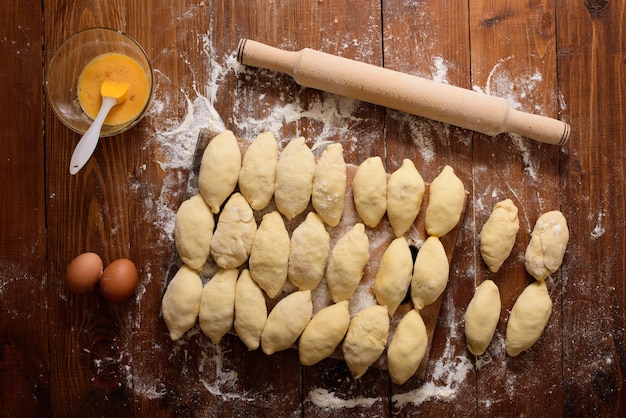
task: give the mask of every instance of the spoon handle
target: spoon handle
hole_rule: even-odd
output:
[[[101,129],[105,119],[112,107],[117,104],[117,100],[112,97],[103,97],[102,101],[102,105],[97,115],[89,129],[85,132],[83,136],[76,146],[73,153],[70,163],[70,172],[73,176],[83,167],[93,154],[98,143]]]

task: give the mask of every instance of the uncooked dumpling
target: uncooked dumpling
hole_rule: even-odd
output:
[[[376,298],[379,304],[388,306],[389,316],[394,314],[396,310],[406,295],[409,286],[411,282],[413,266],[413,260],[411,252],[406,239],[403,237],[398,237],[392,241],[383,254],[380,263],[379,269],[376,275],[374,285],[374,290]]]
[[[162,301],[162,314],[169,331],[171,340],[175,341],[181,338],[185,332],[194,326],[198,317],[203,287],[202,281],[198,273],[187,266],[183,265],[174,276],[168,285]]]
[[[330,245],[330,237],[324,226],[322,219],[315,212],[309,212],[305,220],[292,233],[288,266],[288,276],[291,282],[301,290],[312,290],[316,288],[320,282],[324,274],[328,257]]]
[[[213,232],[215,225],[214,215],[205,201],[202,196],[198,194],[183,202],[176,213],[174,233],[177,251],[182,261],[191,268],[198,271],[202,269],[210,254],[211,243]]]
[[[311,320],[304,330],[301,336],[298,344],[299,348],[299,356],[301,364],[308,366],[315,364],[332,354],[344,337],[350,323],[350,316],[348,307],[349,302],[345,300],[321,309]]]
[[[300,137],[287,144],[279,158],[276,171],[275,197],[275,202],[278,209],[286,218],[290,220],[304,211],[310,202],[315,172],[315,158],[309,147],[307,146],[303,137]]]
[[[367,370],[380,356],[383,352],[387,342],[389,330],[389,320],[388,311],[385,306],[377,305],[373,305],[361,311],[352,318],[343,344],[343,354],[348,367],[355,379],[360,378]]]
[[[454,228],[458,223],[462,214],[465,202],[465,192],[463,184],[460,179],[456,176],[453,169],[449,166],[445,166],[439,175],[434,179],[430,185],[428,207],[427,205],[425,216],[425,227],[428,235],[440,237],[446,234]]]
[[[563,260],[569,238],[569,232],[566,220],[562,213],[558,211],[552,211],[544,214],[539,217],[533,230],[530,242],[526,250],[525,257],[525,262],[526,270],[534,277],[538,280],[544,280],[559,268]]]
[[[263,352],[268,355],[287,349],[293,345],[305,328],[311,319],[312,313],[311,291],[305,291],[297,291],[280,300],[270,312],[261,336],[261,344]]]
[[[217,265],[222,268],[227,269],[236,268],[240,266],[248,259],[253,242],[257,227],[252,210],[245,198],[239,193],[234,193],[228,201],[219,217],[216,229],[213,236],[211,247],[211,253]]]
[[[482,228],[480,235],[480,251],[483,259],[492,272],[497,272],[509,255],[515,243],[516,235],[519,229],[518,209],[510,199],[506,199],[497,203],[493,209],[489,218]]]
[[[265,298],[262,290],[251,277],[248,270],[244,269],[237,280],[235,298],[235,312],[234,327],[237,335],[250,351],[259,348],[261,335],[267,319],[267,308]]]
[[[352,189],[355,207],[364,224],[372,228],[377,226],[387,210],[387,175],[380,157],[376,156],[367,159],[359,165],[355,174],[352,184]]]
[[[201,194],[211,209],[213,213],[219,213],[221,206],[232,193],[235,189],[238,180],[241,167],[241,152],[235,136],[231,131],[226,130],[215,137],[209,142],[203,154],[198,177],[198,186]]]
[[[486,350],[492,339],[496,329],[500,315],[501,307],[500,294],[497,286],[492,280],[485,280],[476,288],[475,293],[467,308],[464,318],[466,340],[469,351],[475,355],[482,355]]]
[[[449,263],[443,246],[437,237],[431,235],[424,243],[420,249],[416,258],[414,268],[411,287],[411,295],[415,309],[420,310],[436,301],[447,285],[449,273]]]
[[[425,356],[428,343],[427,331],[425,325],[421,316],[417,310],[413,309],[405,314],[398,324],[394,335],[389,345],[387,352],[387,363],[389,373],[393,382],[397,384],[404,384],[410,377],[414,375]]]
[[[226,333],[231,330],[233,325],[235,305],[235,290],[239,271],[236,269],[220,270],[205,284],[202,294],[199,315],[199,322],[201,330],[208,336],[214,344],[217,344]]]
[[[343,149],[341,143],[335,143],[328,146],[317,163],[313,184],[312,195],[312,203],[313,207],[323,220],[327,224],[332,227],[336,226],[340,221],[342,216],[345,204],[347,174],[346,167],[343,156]]]
[[[239,177],[239,190],[249,203],[253,210],[260,210],[266,207],[273,196],[275,187],[276,169],[278,158],[278,145],[274,135],[270,132],[265,132],[258,135],[247,150],[244,156]]]
[[[263,216],[262,220],[256,233],[254,239],[250,254],[249,263],[250,274],[255,281],[267,294],[270,298],[274,298],[279,292],[283,286],[287,278],[288,265],[290,248],[290,239],[281,215],[278,211],[273,211]]]
[[[425,190],[425,185],[421,176],[412,161],[408,159],[404,159],[401,167],[390,175],[387,188],[387,215],[396,237],[401,236],[406,233],[414,222],[420,210]]]
[[[363,275],[365,267],[369,259],[369,239],[365,232],[365,228],[363,224],[357,223],[354,227],[340,238],[335,244],[332,250],[326,274],[326,278],[332,299],[335,303],[340,301],[349,299],[356,289]]]

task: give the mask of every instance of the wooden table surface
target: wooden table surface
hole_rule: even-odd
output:
[[[116,0],[102,1],[27,0],[0,4],[0,84],[4,87],[0,109],[0,417],[141,416],[153,417],[264,416],[626,416],[626,285],[625,236],[626,6],[623,0],[462,1],[350,0],[221,2],[215,1]],[[358,164],[371,155],[383,155],[388,172],[397,169],[403,158],[411,158],[428,182],[447,164],[453,166],[470,194],[423,380],[417,376],[401,386],[391,384],[386,371],[373,369],[356,382],[342,361],[329,359],[313,367],[301,367],[293,349],[267,357],[260,350],[249,352],[239,340],[229,335],[216,347],[196,327],[178,342],[171,342],[159,309],[172,254],[174,214],[184,197],[199,132],[216,132],[226,127],[247,140],[268,129],[284,144],[299,134],[306,137],[310,146],[322,147],[329,141],[343,143],[347,162]],[[512,107],[570,122],[572,139],[561,148],[508,134],[492,137],[298,86],[290,77],[237,64],[234,53],[240,37],[291,50],[311,48],[508,99]],[[55,116],[43,90],[47,64],[63,40],[79,30],[96,26],[116,28],[136,38],[152,59],[156,92],[147,116],[129,132],[102,141],[88,165],[74,177],[67,173],[71,154],[80,136],[66,128]],[[570,240],[562,267],[547,281],[554,308],[543,336],[532,349],[513,359],[504,353],[504,332],[513,301],[531,280],[523,266],[523,255],[537,216],[551,210],[562,210],[569,224]],[[69,293],[63,281],[67,264],[85,250],[99,253],[105,262],[129,256],[139,266],[139,289],[128,302],[108,303],[98,291],[79,296]],[[503,309],[494,340],[485,356],[471,356],[464,341],[463,314],[477,283],[492,278],[500,287]],[[490,273],[479,254],[479,233],[495,202],[510,197],[520,209],[520,230],[511,256],[497,274]]]

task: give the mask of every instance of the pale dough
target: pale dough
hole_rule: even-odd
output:
[[[249,350],[255,350],[259,347],[261,335],[267,319],[267,308],[265,299],[262,290],[251,277],[248,270],[244,269],[237,280],[235,298],[235,310],[234,327],[237,335]]]
[[[332,299],[335,303],[350,298],[356,289],[363,275],[365,267],[370,257],[369,250],[369,239],[365,232],[365,226],[361,223],[357,223],[354,227],[340,238],[335,244],[332,250],[326,273],[326,278]]]
[[[483,259],[492,272],[497,272],[504,262],[509,256],[513,248],[519,227],[518,209],[514,204],[511,199],[506,199],[497,203],[494,207],[487,221],[482,228],[480,235],[480,251]]]
[[[214,344],[218,343],[224,335],[232,329],[234,319],[235,307],[235,291],[237,280],[239,273],[237,269],[222,270],[217,272],[205,285],[203,289],[199,313],[199,322],[201,330],[208,336]]]
[[[414,309],[405,314],[399,323],[387,351],[387,363],[389,373],[393,382],[397,384],[404,384],[410,377],[414,375],[425,356],[428,344],[427,330],[420,313]]]
[[[270,132],[265,132],[258,135],[248,148],[243,158],[241,170],[239,176],[239,190],[249,203],[253,210],[260,210],[266,207],[269,203],[274,194],[277,162],[278,160],[278,145],[274,135]]]
[[[177,211],[174,230],[175,244],[178,253],[182,261],[191,268],[198,271],[202,269],[210,254],[211,243],[213,232],[215,225],[214,215],[205,201],[202,196],[198,194],[183,202]]]
[[[270,298],[274,298],[279,292],[285,283],[287,277],[290,248],[290,238],[285,226],[282,216],[279,212],[274,211],[264,215],[257,231],[255,235],[250,254],[249,263],[250,274],[255,281],[267,294]]]
[[[379,304],[388,306],[389,315],[392,316],[406,295],[412,278],[413,262],[412,255],[407,240],[403,237],[398,237],[392,241],[383,254],[380,263],[378,271],[375,277],[374,286],[375,296]]]
[[[352,189],[355,207],[364,224],[370,227],[376,227],[386,212],[387,206],[387,175],[380,157],[376,156],[367,159],[360,164],[355,174],[352,184]]]
[[[203,287],[202,281],[198,273],[184,264],[177,272],[168,285],[162,301],[162,314],[169,331],[171,340],[175,341],[181,338],[185,332],[194,326],[198,317]]]
[[[332,354],[344,337],[350,323],[350,316],[348,307],[349,302],[345,300],[332,305],[325,307],[315,314],[304,330],[298,343],[299,351],[299,356],[301,364],[308,366],[315,364]]]
[[[305,220],[292,233],[288,266],[288,276],[291,282],[301,290],[312,290],[316,288],[324,275],[330,247],[330,237],[324,226],[322,219],[315,212],[309,212]]]
[[[385,306],[378,305],[374,305],[364,309],[352,318],[343,344],[343,354],[348,367],[355,379],[362,377],[370,366],[378,359],[383,352],[387,342],[389,330],[389,320],[388,311]]]
[[[222,268],[227,269],[235,268],[241,266],[248,258],[250,253],[257,227],[253,212],[251,208],[243,196],[239,193],[234,193],[228,201],[219,217],[212,241],[211,246],[211,253],[217,265]]]
[[[387,215],[396,237],[401,236],[406,233],[414,222],[420,210],[425,190],[425,185],[423,179],[416,168],[413,162],[409,159],[404,159],[401,167],[391,174],[388,181],[387,192]]]
[[[421,247],[416,258],[414,268],[411,287],[411,295],[415,309],[420,310],[436,301],[447,285],[449,273],[449,263],[443,246],[437,237],[431,235],[424,243]]]
[[[475,355],[482,355],[486,350],[492,339],[496,329],[500,315],[501,309],[500,293],[496,284],[490,280],[485,280],[476,288],[475,293],[467,308],[464,317],[466,342],[470,352]]]
[[[290,220],[304,211],[310,202],[316,165],[314,155],[308,146],[307,146],[303,137],[300,137],[287,144],[279,158],[277,165],[276,174],[275,193],[274,197],[277,208],[286,218]]]
[[[317,164],[313,181],[312,198],[312,203],[313,207],[323,220],[327,224],[332,227],[336,226],[340,222],[343,212],[345,204],[347,174],[346,165],[343,156],[343,149],[341,143],[333,143],[325,149]]]
[[[552,311],[552,304],[545,281],[535,281],[527,287],[519,296],[512,309],[509,317],[506,331],[505,348],[508,355],[513,357],[528,349],[539,340],[546,326]]]
[[[307,290],[305,291],[297,291],[280,300],[270,312],[261,336],[261,346],[264,353],[270,355],[278,351],[285,350],[293,345],[305,328],[311,319],[312,313],[311,291]]]
[[[465,192],[463,184],[459,178],[455,175],[454,171],[451,167],[446,165],[437,177],[430,183],[429,199],[425,214],[425,227],[428,235],[440,237],[446,234],[454,228],[458,223],[464,208],[465,198]]]
[[[203,154],[198,177],[198,186],[201,194],[211,209],[213,213],[219,213],[221,206],[232,193],[234,191],[237,184],[241,167],[241,152],[235,135],[231,131],[227,130],[214,137],[208,144]]]
[[[527,271],[538,280],[544,280],[558,269],[562,263],[569,239],[569,232],[566,220],[562,213],[558,211],[553,211],[542,214],[538,219],[533,230],[530,242],[525,253],[525,266]]]

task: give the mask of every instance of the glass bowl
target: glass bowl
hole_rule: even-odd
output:
[[[103,125],[100,136],[104,137],[116,135],[129,129],[138,123],[148,110],[153,92],[153,73],[151,64],[143,48],[133,39],[120,31],[104,28],[92,28],[78,32],[65,41],[55,53],[50,62],[45,81],[45,86],[48,99],[57,117],[69,128],[78,133],[83,134],[91,125],[93,121],[83,109],[78,98],[78,83],[79,77],[85,66],[95,58],[104,54],[117,53],[123,54],[133,59],[141,68],[145,74],[147,81],[148,94],[145,105],[139,114],[134,118],[124,123],[112,125],[107,124]]]

